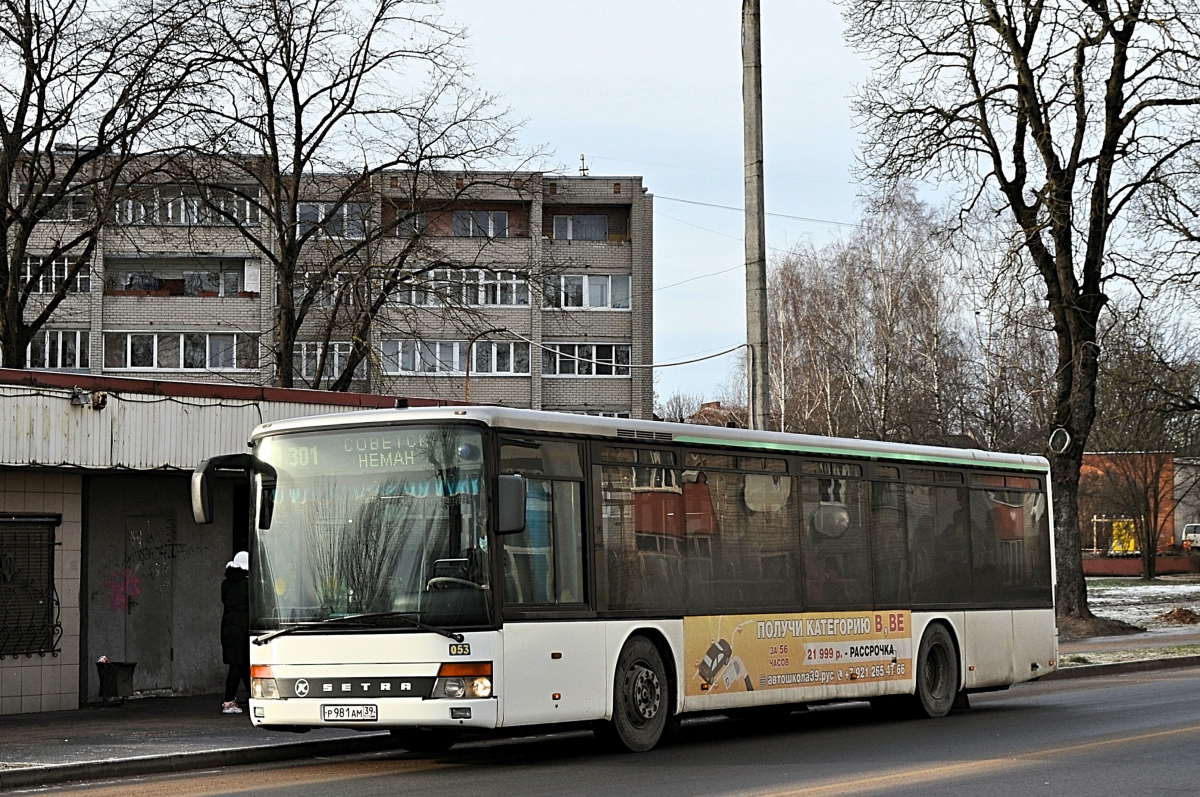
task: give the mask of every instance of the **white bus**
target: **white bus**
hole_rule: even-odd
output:
[[[251,435],[252,453],[207,459],[193,474],[192,499],[198,523],[211,519],[211,480],[218,470],[241,470],[252,478],[251,604],[252,722],[263,729],[298,730],[318,727],[389,728],[401,746],[416,751],[446,750],[463,732],[585,722],[619,748],[648,751],[687,714],[704,712],[780,714],[814,703],[855,700],[936,717],[967,704],[968,693],[1000,689],[1053,671],[1057,657],[1048,465],[1039,457],[486,407],[368,411],[265,423]]]

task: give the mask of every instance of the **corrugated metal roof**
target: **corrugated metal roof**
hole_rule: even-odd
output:
[[[0,369],[0,405],[8,419],[7,431],[0,435],[0,466],[37,466],[100,469],[190,469],[209,456],[244,451],[251,431],[260,423],[302,416],[360,410],[365,407],[396,406],[396,397],[234,386],[160,382]],[[103,396],[102,409],[93,408],[93,398]],[[414,403],[434,405],[436,400],[409,399]]]

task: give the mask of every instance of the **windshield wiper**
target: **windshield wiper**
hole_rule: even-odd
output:
[[[465,639],[463,635],[440,627],[429,624],[408,616],[412,612],[390,611],[357,614],[332,617],[317,621],[299,623],[267,633],[254,639],[253,643],[257,645],[265,645],[274,638],[302,630],[332,624],[340,624],[369,626],[373,624],[362,621],[385,618],[394,618],[404,621],[412,627],[442,635],[456,642],[461,642]]]

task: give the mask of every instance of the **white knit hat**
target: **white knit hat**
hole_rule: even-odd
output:
[[[236,568],[248,571],[249,569],[249,565],[248,552],[244,551],[240,551],[234,556],[233,560],[227,563],[227,568]]]

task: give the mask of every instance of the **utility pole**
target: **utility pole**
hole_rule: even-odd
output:
[[[744,112],[745,204],[746,302],[749,396],[749,421],[751,429],[768,430],[770,426],[765,230],[760,21],[760,0],[743,0],[742,11],[743,102]]]

